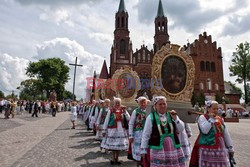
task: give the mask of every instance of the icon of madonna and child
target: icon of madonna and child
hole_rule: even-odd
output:
[[[165,90],[170,93],[173,94],[177,94],[179,93],[185,88],[187,75],[187,70],[186,65],[182,58],[173,55],[169,56],[164,60],[164,61],[162,65],[161,74],[162,80],[162,84]]]

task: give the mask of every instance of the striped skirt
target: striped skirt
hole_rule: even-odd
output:
[[[140,130],[142,131],[135,131],[133,136],[134,140],[134,142],[132,144],[132,151],[133,159],[135,159],[137,161],[141,161],[141,148],[142,132],[144,131]]]
[[[150,166],[153,167],[185,167],[185,159],[183,151],[181,148],[177,149],[174,147],[173,142],[171,137],[166,137],[164,140],[164,148],[161,150],[156,150],[150,149]]]
[[[107,133],[105,139],[103,139],[103,143],[101,145],[104,149],[111,150],[128,150],[128,134],[127,130],[123,128],[121,122],[119,122],[121,121],[117,122],[117,128],[109,128],[107,129]]]
[[[225,147],[224,140],[222,137],[219,137],[219,141],[220,147],[218,149],[206,148],[200,148],[199,151],[199,167],[205,167],[209,166],[214,167],[212,166],[219,167],[230,167],[228,151]]]

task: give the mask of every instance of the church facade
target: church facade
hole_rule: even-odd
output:
[[[155,27],[155,31],[153,49],[149,50],[143,43],[140,48],[133,51],[132,41],[129,36],[130,32],[129,28],[129,15],[126,9],[124,0],[120,0],[119,8],[115,15],[115,24],[114,37],[113,44],[111,48],[109,73],[107,69],[106,62],[104,62],[101,73],[100,78],[105,79],[112,78],[115,71],[125,66],[125,65],[130,67],[139,74],[140,79],[151,79],[152,61],[155,54],[164,45],[170,43],[168,31],[168,20],[164,13],[163,6],[161,0],[159,0],[157,14],[154,21]],[[212,41],[212,37],[205,32],[199,35],[199,38],[192,43],[188,43],[187,45],[183,46],[187,52],[193,59],[195,66],[195,83],[194,92],[198,93],[202,92],[205,96],[209,96],[214,97],[217,93],[224,97],[224,82],[223,75],[222,52],[220,46],[218,49],[216,41]],[[151,100],[152,97],[150,88],[142,86],[142,89],[138,93],[138,97],[146,93]]]

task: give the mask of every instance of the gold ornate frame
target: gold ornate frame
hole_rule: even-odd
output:
[[[121,98],[123,102],[130,102],[134,101],[137,96],[137,92],[140,90],[141,86],[140,79],[137,73],[138,72],[133,71],[131,67],[127,66],[125,66],[120,69],[115,71],[114,75],[113,73],[112,79],[113,81],[119,79],[119,78],[122,74],[127,73],[131,74],[135,80],[136,84],[135,88],[135,92],[134,93],[131,97],[127,98],[122,97],[122,95],[121,95],[116,87],[112,87],[112,91],[113,89],[116,93],[116,97],[117,96]]]
[[[151,75],[153,80],[155,81],[161,79],[162,82],[161,70],[162,72],[162,67],[164,60],[170,56],[175,56],[181,58],[184,62],[186,66],[187,72],[186,77],[186,81],[185,86],[183,90],[175,94],[169,92],[165,90],[163,86],[160,88],[156,89],[157,84],[156,86],[154,83],[154,86],[150,88],[153,96],[160,95],[166,96],[169,101],[179,101],[190,102],[192,97],[192,95],[194,88],[195,70],[195,66],[191,56],[189,56],[187,52],[183,49],[185,48],[180,48],[180,46],[176,44],[165,44],[154,56],[152,66],[152,71]]]

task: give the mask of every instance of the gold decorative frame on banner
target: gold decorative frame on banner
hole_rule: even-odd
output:
[[[158,95],[162,95],[166,97],[170,101],[175,101],[190,102],[192,97],[193,89],[194,91],[195,70],[195,66],[191,56],[189,56],[187,52],[177,44],[165,44],[154,56],[152,66],[152,81],[159,81],[157,82],[153,82],[151,89],[152,95],[154,96]]]
[[[122,99],[123,102],[134,102],[134,101],[137,96],[138,89],[139,91],[141,87],[140,79],[137,73],[138,72],[133,71],[131,67],[127,66],[124,66],[124,67],[118,70],[116,70],[112,77],[112,82],[114,83],[111,87],[113,91],[114,89],[116,96],[117,96]]]

